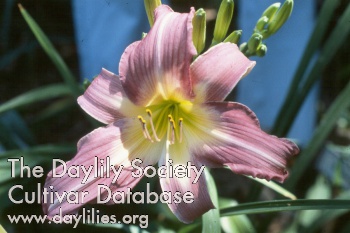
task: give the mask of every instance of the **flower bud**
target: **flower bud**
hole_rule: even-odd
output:
[[[282,3],[276,2],[278,3],[275,3],[271,5],[263,12],[262,17],[266,16],[269,20],[269,23],[273,17],[279,8],[280,8],[281,4]]]
[[[248,47],[246,42],[242,43],[239,47],[240,51],[248,57],[247,51],[248,53]]]
[[[266,55],[267,51],[267,46],[265,44],[261,44],[256,51],[256,55],[260,57],[262,57]]]
[[[201,8],[197,10],[193,18],[192,22],[193,28],[192,35],[193,43],[196,49],[198,54],[200,54],[203,50],[205,46],[206,34],[206,12]]]
[[[280,8],[274,15],[267,26],[267,37],[273,34],[278,31],[287,20],[290,16],[293,8],[293,0],[286,0],[282,6]],[[264,38],[266,38],[265,35]]]
[[[223,0],[221,3],[215,25],[212,45],[214,45],[223,41],[227,33],[230,24],[232,19],[234,8],[234,4],[233,0]]]
[[[228,42],[232,43],[237,44],[242,34],[242,30],[235,30],[237,31],[233,31],[224,41],[224,42]]]
[[[161,3],[161,0],[144,0],[144,4],[147,15],[149,22],[150,26],[152,27],[154,23],[154,10],[163,3]]]
[[[257,33],[254,33],[250,38],[247,44],[248,48],[249,54],[254,55],[256,52],[259,46],[261,45],[262,41],[263,38],[261,34]]]
[[[266,16],[262,16],[257,22],[255,27],[255,31],[258,32],[262,32],[266,29],[265,25],[266,26],[269,20],[270,19]]]

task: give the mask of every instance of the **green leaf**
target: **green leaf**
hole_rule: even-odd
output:
[[[234,215],[230,216],[222,217],[220,220],[222,228],[223,229],[225,233],[252,233],[256,232],[252,224],[249,219],[246,215]],[[236,201],[228,199],[223,198],[219,198],[220,208],[228,208],[226,207],[236,206],[238,203]]]
[[[143,229],[138,228],[140,227],[134,225],[120,224],[108,224],[100,223],[98,224],[86,224],[89,225],[92,227],[103,228],[111,228],[123,230],[123,232],[128,233],[148,233],[150,232]]]
[[[345,110],[350,107],[350,103],[349,99],[350,93],[350,83],[349,81],[345,88],[338,96],[328,110],[324,115],[319,125],[315,131],[313,136],[308,145],[301,153],[298,157],[290,173],[290,177],[286,182],[286,187],[292,190],[295,186],[297,182],[302,176],[307,167],[311,162],[316,155],[319,150],[324,144],[324,142],[329,134],[333,128],[336,122]],[[350,11],[350,4],[348,8]]]
[[[37,123],[52,117],[54,117],[60,114],[61,113],[68,113],[66,112],[75,106],[76,106],[76,101],[72,101],[72,99],[70,98],[64,98],[56,101],[51,104],[38,113],[35,119],[34,123]]]
[[[315,28],[310,38],[298,67],[296,72],[293,78],[286,98],[279,112],[272,130],[272,134],[279,136],[283,136],[285,135],[288,127],[286,118],[286,114],[291,104],[297,95],[296,94],[303,79],[305,73],[311,61],[319,47],[320,46],[332,17],[335,11],[341,0],[326,0],[324,3],[319,15]]]
[[[200,228],[200,225],[202,224],[198,223],[193,223],[188,225],[187,225],[184,227],[178,230],[177,233],[186,233],[199,232]]]
[[[11,178],[11,164],[8,160],[8,158],[18,158],[18,159],[22,156],[26,165],[30,166],[34,166],[39,164],[43,162],[51,162],[52,158],[56,157],[61,154],[70,154],[76,152],[76,147],[71,145],[42,145],[34,147],[23,150],[15,150],[7,151],[0,153],[0,184],[3,184],[15,178]],[[20,171],[18,166],[16,166],[15,174],[17,177]]]
[[[12,150],[8,151],[0,152],[0,158],[4,158],[20,156],[24,156],[43,155],[51,155],[53,154],[58,155],[75,153],[76,151],[76,146],[74,145],[60,144],[49,144],[45,145],[41,145],[29,148],[22,150]]]
[[[305,228],[301,231],[298,233],[308,233],[315,232],[320,229],[323,225],[332,220],[350,211],[350,209],[343,209],[339,210],[326,210],[322,211],[322,212],[319,218],[318,218],[311,224],[307,227]],[[350,199],[350,192],[348,191],[348,192],[343,193],[336,199]]]
[[[30,180],[28,179],[14,179],[13,182],[9,182],[0,185],[0,197],[2,201],[1,203],[0,210],[0,215],[2,215],[5,209],[14,205],[14,203],[10,200],[8,195],[10,188],[17,184],[23,185],[23,187],[26,187]]]
[[[306,194],[306,198],[309,199],[318,199],[323,198],[321,199],[331,198],[331,188],[329,184],[327,184],[326,179],[321,175],[319,175],[316,180],[316,181],[309,189]],[[300,224],[306,227],[308,226],[320,216],[322,211],[320,210],[305,210],[300,212],[299,216],[299,220]]]
[[[0,233],[6,233],[5,229],[0,225]]]
[[[268,201],[247,203],[238,205],[234,207],[226,208],[220,210],[221,216],[228,216],[242,214],[252,214],[265,213],[285,211],[309,210],[326,209],[350,209],[350,200],[328,200],[330,199],[314,200],[300,199],[298,200],[284,200]]]
[[[219,208],[218,210],[219,205],[218,196],[216,187],[215,182],[212,176],[207,168],[205,170],[205,175],[209,193],[212,201],[214,205],[217,208],[213,209],[212,209],[205,213],[202,217],[202,232],[205,233],[221,233],[220,218]]]
[[[280,125],[280,129],[285,129],[286,131],[282,133],[287,133],[293,122],[298,112],[311,89],[316,82],[318,80],[327,64],[329,63],[343,43],[345,43],[350,31],[349,23],[350,11],[350,3],[341,17],[338,21],[335,28],[332,32],[329,38],[326,42],[316,62],[312,68],[300,91],[297,94],[288,109],[288,112],[285,113],[285,118],[284,125]]]
[[[31,90],[12,99],[0,105],[0,114],[4,112],[24,106],[30,104],[40,101],[62,96],[67,96],[72,94],[71,90],[69,89],[67,85],[63,84],[53,84],[47,86],[38,88]]]
[[[246,176],[249,178],[256,181],[269,188],[284,196],[293,200],[297,199],[295,195],[286,189],[272,181],[268,181],[264,179],[254,178],[250,176]]]
[[[66,84],[70,87],[71,91],[76,95],[74,96],[79,96],[81,92],[81,91],[77,82],[75,78],[68,68],[67,66],[48,38],[39,26],[26,10],[23,8],[21,4],[18,5],[18,6],[23,17],[29,26],[39,43],[42,47],[46,53],[55,65],[58,70],[63,78]]]

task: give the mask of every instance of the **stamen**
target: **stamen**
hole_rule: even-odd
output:
[[[168,117],[169,121],[173,124],[174,128],[176,128],[174,122],[174,120],[171,114],[169,114]]]
[[[146,109],[146,111],[150,119],[150,123],[151,127],[155,140],[159,142],[160,140],[157,135],[155,129],[152,118],[152,113],[150,109]]]
[[[168,116],[170,124],[171,132],[171,138],[169,139],[171,144],[174,144],[175,142],[175,124],[172,116],[169,114]]]
[[[146,125],[146,121],[144,120],[142,116],[139,115],[138,118],[141,123],[142,128],[143,132],[145,138],[151,140],[149,141],[153,142],[152,138],[150,136]]]
[[[166,141],[166,148],[165,163],[168,161],[170,161],[169,159],[170,155],[170,151],[169,147],[171,143],[167,140]],[[166,180],[167,184],[170,184],[170,178],[169,167],[167,167],[166,176]],[[169,137],[169,131],[167,131],[167,137]]]
[[[182,130],[183,126],[183,118],[179,118],[179,140],[180,144],[182,141],[182,137],[183,131],[182,133],[183,129]]]

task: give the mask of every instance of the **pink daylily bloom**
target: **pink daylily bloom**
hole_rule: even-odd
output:
[[[117,181],[113,184],[112,175],[107,179],[108,168],[102,172],[106,175],[99,179],[91,176],[84,183],[82,178],[71,178],[67,174],[60,178],[54,178],[51,171],[48,175],[45,187],[53,186],[55,191],[61,194],[65,191],[88,191],[84,203],[96,201],[98,184],[105,184],[114,192],[133,188],[141,178],[135,179],[131,174],[133,170],[130,162],[137,158],[142,160],[142,166],[155,165],[164,166],[171,158],[173,166],[186,165],[189,161],[196,166],[221,167],[226,166],[236,173],[282,182],[287,177],[286,162],[288,158],[298,153],[299,149],[294,143],[285,139],[269,135],[261,130],[255,114],[244,105],[233,102],[224,102],[225,98],[235,86],[241,78],[248,74],[255,64],[244,56],[235,44],[223,43],[216,45],[192,62],[196,50],[192,42],[192,21],[194,9],[185,14],[173,12],[168,6],[162,5],[155,10],[155,23],[145,38],[130,45],[123,54],[120,63],[118,76],[104,69],[92,83],[83,95],[79,97],[78,103],[90,115],[108,126],[98,128],[78,141],[78,153],[66,166],[83,165],[87,168],[93,164],[95,157],[102,159],[111,158],[111,163],[117,167],[123,165],[124,169]],[[170,210],[182,221],[188,223],[214,207],[210,199],[203,173],[197,182],[193,183],[195,176],[178,178],[160,178],[160,184],[163,191],[179,192],[183,193],[190,191],[194,196],[194,203],[169,203]],[[71,204],[65,198],[52,204],[43,204],[44,211],[49,217],[57,214],[61,207],[63,214],[76,213],[82,205],[82,203]]]

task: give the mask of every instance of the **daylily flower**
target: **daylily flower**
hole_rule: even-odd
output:
[[[283,182],[287,175],[285,160],[299,152],[297,146],[290,141],[266,134],[260,129],[258,120],[253,112],[244,105],[233,102],[222,102],[236,85],[253,67],[256,63],[246,58],[239,50],[235,44],[221,43],[213,47],[192,62],[196,52],[192,39],[192,21],[194,9],[185,14],[173,12],[168,6],[162,5],[155,10],[155,23],[145,38],[130,45],[123,54],[119,66],[119,76],[103,69],[86,91],[77,101],[89,115],[108,126],[98,128],[81,139],[78,143],[78,153],[66,166],[83,165],[87,168],[93,164],[94,158],[104,159],[109,156],[113,165],[125,167],[115,184],[111,184],[113,176],[100,178],[89,177],[86,183],[82,182],[82,178],[72,178],[66,175],[61,178],[52,178],[52,171],[48,175],[45,187],[53,186],[54,190],[61,194],[65,191],[89,192],[84,201],[94,202],[97,195],[96,185],[103,184],[109,186],[113,192],[122,191],[135,186],[141,178],[137,179],[131,176],[131,161],[138,158],[143,161],[142,165],[165,165],[170,158],[175,166],[181,164],[185,166],[189,161],[197,166],[219,167],[228,166],[235,173]],[[163,191],[182,192],[191,191],[195,198],[193,203],[168,204],[171,210],[182,222],[190,222],[213,207],[203,174],[197,183],[193,183],[195,176],[180,178],[160,178],[160,184]],[[44,212],[50,216],[56,215],[61,207],[63,214],[76,213],[82,204],[69,204],[65,198],[63,202],[57,201],[53,204],[43,204]],[[105,170],[105,174],[111,171]]]

